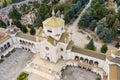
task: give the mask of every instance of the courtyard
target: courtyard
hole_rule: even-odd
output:
[[[99,76],[98,75],[90,71],[85,71],[87,70],[76,67],[67,67],[65,71],[63,73],[63,80],[97,80],[95,79]]]
[[[34,54],[28,51],[21,49],[15,49],[15,52],[10,55],[12,56],[8,56],[10,57],[4,59],[3,63],[0,64],[0,80],[16,80],[17,76],[19,75],[26,65],[27,62],[30,61]]]
[[[99,69],[100,68],[94,67],[96,68],[92,67],[89,66],[89,70],[88,67],[84,66],[87,64],[79,62],[79,63],[77,62],[79,61],[70,60],[64,61],[66,60],[60,60],[56,63],[48,62],[50,61],[41,59],[39,54],[37,53],[29,64],[26,64],[28,65],[24,68],[23,72],[26,72],[30,74],[28,78],[28,80],[60,80],[58,79],[62,78],[62,80],[96,80],[96,78],[101,77],[97,75],[97,73],[95,73],[93,69],[94,69],[98,70],[99,73],[99,70],[101,71],[103,71]],[[69,66],[73,65],[73,64],[75,65],[71,67],[66,67]],[[79,66],[81,66],[81,68],[76,65],[79,64]],[[82,67],[83,65],[84,67],[84,68]],[[62,71],[62,75],[61,73]],[[84,69],[85,68],[87,69]]]

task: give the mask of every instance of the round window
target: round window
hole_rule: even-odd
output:
[[[49,50],[49,48],[47,47],[44,48],[47,50]]]

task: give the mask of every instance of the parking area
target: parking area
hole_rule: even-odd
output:
[[[34,54],[29,51],[28,51],[21,49],[15,49],[15,51],[16,52],[12,53],[12,55],[7,58],[5,58],[5,59],[0,65],[0,80],[16,80],[16,78],[24,68],[25,67],[27,62],[31,60]]]

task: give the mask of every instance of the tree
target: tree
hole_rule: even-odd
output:
[[[36,20],[34,21],[34,25],[38,27],[42,25],[42,23],[46,18],[50,17],[50,12],[51,12],[48,6],[49,5],[47,5],[43,3],[41,3],[39,9],[38,7],[37,11],[35,15],[36,15]]]
[[[42,16],[38,16],[34,22],[34,26],[38,27],[42,26],[42,21],[43,21],[41,17]]]
[[[6,24],[1,20],[0,21],[0,27],[5,28],[6,28]]]
[[[71,19],[70,18],[68,13],[67,15],[67,11],[64,18],[65,22],[65,23],[69,23]]]
[[[31,35],[35,35],[36,31],[32,26],[30,29],[30,33]]]
[[[20,21],[18,20],[12,20],[12,24],[16,25],[16,27],[21,28],[22,25]]]
[[[114,33],[111,29],[105,28],[103,28],[103,31],[99,34],[99,38],[103,40],[104,42],[109,43],[114,39]]]
[[[33,3],[33,7],[37,9],[40,7],[40,3],[39,5],[38,1],[34,1]]]
[[[14,6],[13,9],[9,12],[8,16],[10,17],[8,18],[19,20],[21,20],[21,16],[22,16]]]
[[[102,4],[104,3],[100,1],[102,0],[93,0],[92,6],[91,6],[93,10],[93,15],[94,19],[96,19],[98,21],[107,15],[108,12],[104,4]]]
[[[47,4],[51,1],[49,0],[42,0],[42,3],[45,3]]]
[[[93,32],[94,30],[95,29],[97,25],[97,21],[96,20],[92,20],[89,27]]]
[[[27,33],[28,31],[28,30],[25,25],[23,25],[21,26],[21,30],[23,33]]]
[[[20,10],[23,14],[28,12],[28,11],[30,8],[30,6],[26,4],[22,4],[19,9],[20,9]]]
[[[119,8],[117,15],[117,16],[120,22],[120,10]]]
[[[97,23],[97,29],[96,33],[99,35],[103,30],[103,28],[107,27],[106,21],[103,19],[101,20]]]
[[[93,18],[91,9],[87,10],[86,11],[81,17],[79,21],[78,25],[82,27],[88,27],[90,22],[91,22]]]
[[[101,80],[101,78],[99,77],[95,80]]]
[[[119,22],[117,18],[116,19],[112,26],[112,32],[113,30],[116,36],[117,32]]]
[[[103,44],[105,45],[102,45],[101,50],[102,53],[106,53],[106,52],[108,49],[107,44]]]
[[[120,0],[115,0],[117,4],[118,7],[120,4]]]
[[[120,46],[120,42],[117,42],[115,46],[117,48],[119,48]]]
[[[92,38],[89,43],[84,47],[87,49],[96,51],[94,50],[96,50],[96,46],[95,48],[93,40]]]
[[[4,0],[3,5],[3,7],[6,7],[7,6],[7,2],[8,1]]]
[[[116,32],[118,24],[118,22],[119,22],[116,14],[108,14],[106,17],[106,19],[107,27],[111,29],[115,32]]]
[[[55,4],[59,3],[60,0],[51,0],[53,5],[57,5]]]

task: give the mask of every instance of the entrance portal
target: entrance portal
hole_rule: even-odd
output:
[[[51,58],[47,57],[47,60],[50,61],[50,59]]]

